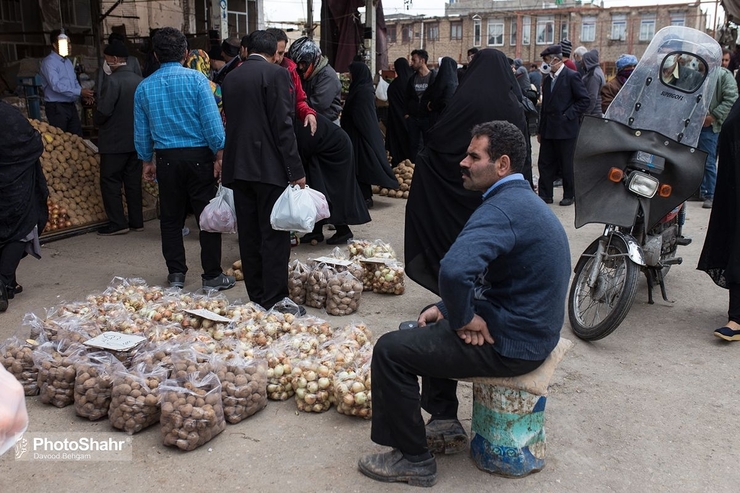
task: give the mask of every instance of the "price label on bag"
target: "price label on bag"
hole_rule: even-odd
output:
[[[138,335],[124,334],[116,332],[106,332],[84,342],[85,345],[96,348],[117,351],[127,351],[146,341],[146,338]]]
[[[343,266],[344,267],[352,265],[354,262],[352,261],[330,257],[323,256],[313,259],[315,262],[328,264],[333,265]]]
[[[217,322],[223,322],[227,323],[232,322],[232,320],[217,314],[209,310],[205,309],[187,309],[182,311],[184,311],[193,315]]]

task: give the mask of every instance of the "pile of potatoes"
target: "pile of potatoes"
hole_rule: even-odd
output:
[[[267,403],[267,383],[266,362],[262,360],[246,360],[239,358],[230,358],[216,365],[218,368],[216,373],[221,384],[221,393],[224,412],[226,421],[232,424],[238,423],[264,408]]]
[[[111,353],[103,351],[88,354],[76,366],[76,376],[74,390],[74,398],[75,410],[78,416],[94,421],[107,416],[110,408],[113,378],[115,372],[125,370],[125,366]]]
[[[226,274],[234,277],[238,281],[243,281],[244,279],[242,260],[238,260],[233,263],[231,268],[227,269]]]
[[[308,266],[296,259],[289,263],[288,270],[288,287],[290,299],[295,303],[300,305],[305,304],[306,300],[308,276],[309,276],[310,270]]]
[[[399,198],[408,199],[410,189],[415,165],[407,159],[401,162],[393,170],[399,184],[399,188],[396,190],[374,186],[372,188],[373,193],[382,196],[386,196],[394,198]]]
[[[327,313],[337,316],[342,316],[351,314],[357,311],[363,290],[363,283],[346,270],[345,272],[340,272],[329,278],[326,289],[327,290],[326,309]]]
[[[164,367],[158,367],[148,371],[145,364],[140,364],[130,371],[115,371],[112,384],[111,401],[108,413],[109,420],[112,426],[129,434],[134,434],[160,421],[159,388],[161,383],[165,381],[168,373]]]
[[[216,374],[210,372],[200,379],[198,373],[191,374],[185,379],[168,379],[161,385],[161,411],[160,420],[163,443],[168,446],[175,446],[183,450],[190,451],[206,443],[225,429],[226,424],[221,394],[221,385]]]
[[[107,220],[103,207],[99,185],[100,173],[100,157],[77,135],[65,132],[58,128],[38,120],[30,119],[31,125],[40,132],[44,145],[44,151],[40,159],[49,190],[49,208],[50,216],[46,231],[51,231],[71,227],[77,227]]]
[[[38,384],[38,368],[35,367],[33,360],[33,350],[39,346],[38,340],[32,339],[22,339],[14,337],[9,339],[0,346],[0,362],[6,369],[10,373],[23,385],[25,396],[32,396],[37,395],[39,391]]]
[[[61,408],[74,403],[74,390],[76,374],[75,364],[79,359],[84,357],[85,348],[77,343],[67,346],[64,341],[43,343],[33,354],[34,364],[39,368],[38,381],[41,403],[50,404],[56,407]]]

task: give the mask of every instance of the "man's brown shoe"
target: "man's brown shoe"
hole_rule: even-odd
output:
[[[377,481],[390,482],[406,482],[410,485],[415,486],[432,487],[436,482],[437,465],[434,457],[418,462],[411,462],[405,458],[400,450],[395,449],[386,453],[372,454],[361,458],[358,463],[358,469],[365,475]]]

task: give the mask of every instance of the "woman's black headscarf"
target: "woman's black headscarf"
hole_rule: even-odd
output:
[[[471,129],[477,124],[495,120],[504,120],[515,124],[526,137],[527,133],[524,112],[515,93],[519,88],[506,57],[502,52],[494,49],[485,49],[478,52],[468,68],[466,74],[436,125],[430,129],[425,140],[425,146],[419,154],[406,210],[405,235],[405,251],[406,271],[411,279],[435,293],[439,293],[438,284],[439,264],[472,213],[481,203],[481,193],[465,190],[462,185],[459,163],[464,158],[471,139]]]
[[[458,86],[457,67],[457,62],[453,59],[449,57],[444,57],[441,62],[440,66],[434,81],[430,86],[425,96],[429,101],[429,106],[431,110],[430,117],[430,122],[432,126],[439,120],[440,115],[449,103],[453,96]]]
[[[14,107],[4,102],[0,102],[0,169],[0,245],[23,239],[38,225],[40,234],[47,222],[48,214],[46,203],[48,191],[39,159],[44,150],[41,135],[32,127],[27,119]]]
[[[394,166],[411,156],[409,148],[409,137],[405,119],[407,99],[406,98],[406,92],[408,81],[414,74],[406,58],[398,58],[394,63],[394,68],[396,73],[396,77],[390,84],[388,88],[388,101],[389,105],[388,120],[386,131],[385,147],[391,156],[391,161]]]
[[[342,113],[341,126],[347,133],[353,145],[357,176],[358,181],[363,189],[364,194],[371,184],[394,189],[400,186],[388,162],[375,108],[375,93],[369,68],[362,62],[353,62],[350,66],[350,74],[352,78],[348,94]]]

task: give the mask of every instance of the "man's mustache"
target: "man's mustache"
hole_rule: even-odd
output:
[[[461,166],[460,170],[461,174],[465,175],[466,176],[470,176],[470,170],[466,168],[462,168]]]

